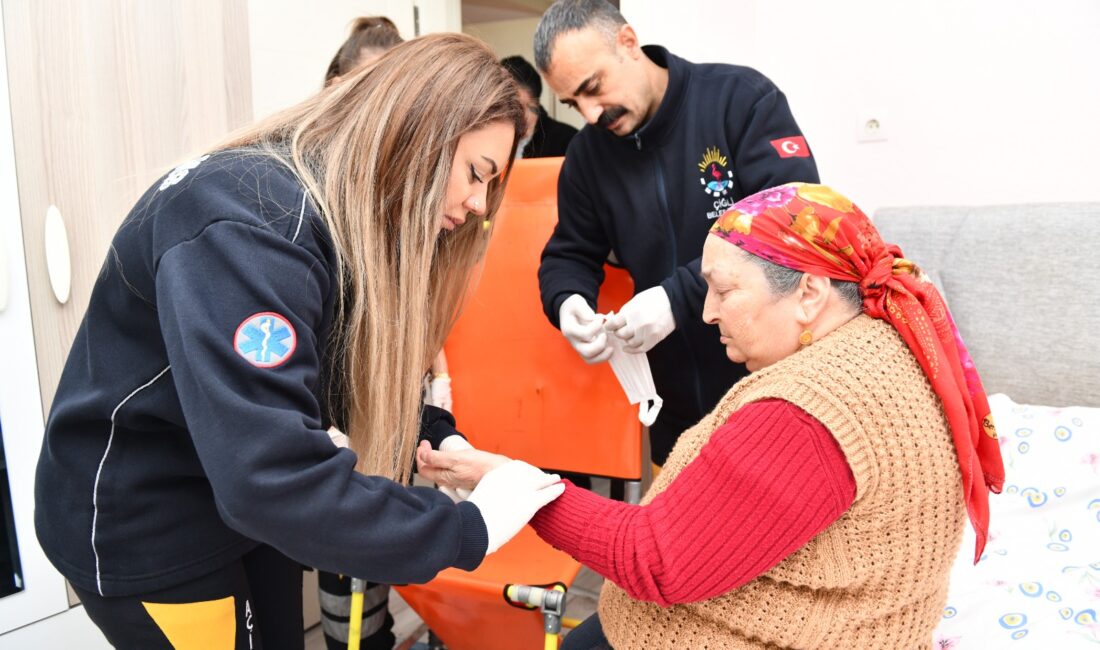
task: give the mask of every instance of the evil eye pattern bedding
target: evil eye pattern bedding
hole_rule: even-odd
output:
[[[1100,409],[1079,407],[1057,408],[1017,404],[1003,394],[989,397],[1007,473],[1002,495],[991,495],[991,523],[989,540],[978,565],[972,565],[973,532],[969,527],[951,575],[950,593],[935,638],[935,649],[1052,648],[1100,648],[1100,422]]]

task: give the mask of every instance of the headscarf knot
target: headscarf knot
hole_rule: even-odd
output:
[[[882,318],[885,310],[885,302],[886,290],[907,291],[902,282],[895,279],[897,275],[906,274],[919,275],[919,270],[915,264],[901,256],[901,250],[895,245],[883,245],[877,252],[871,255],[873,261],[859,284],[864,301],[865,311],[873,317]]]

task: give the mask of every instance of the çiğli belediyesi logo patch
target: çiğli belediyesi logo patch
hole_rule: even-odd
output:
[[[711,147],[706,150],[702,159],[697,165],[702,175],[700,180],[705,192],[715,197],[726,196],[732,187],[733,170],[727,169],[728,162],[727,158],[721,154],[717,147]]]

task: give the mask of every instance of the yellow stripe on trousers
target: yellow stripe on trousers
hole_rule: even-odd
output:
[[[233,596],[216,600],[177,604],[168,604],[141,602],[145,609],[176,650],[233,650],[235,646],[236,628],[235,600]]]

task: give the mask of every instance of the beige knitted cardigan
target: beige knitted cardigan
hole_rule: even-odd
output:
[[[733,411],[752,401],[775,397],[794,403],[822,422],[833,434],[845,454],[857,485],[855,502],[840,519],[778,565],[742,587],[710,600],[665,608],[649,602],[635,601],[611,581],[605,583],[598,608],[606,636],[617,650],[648,648],[738,649],[742,648],[871,649],[929,648],[946,599],[949,570],[960,546],[965,520],[965,507],[956,453],[940,402],[903,340],[888,323],[861,315],[808,347],[736,383],[711,413],[682,435],[659,476],[641,503],[647,503],[671,483]]]

